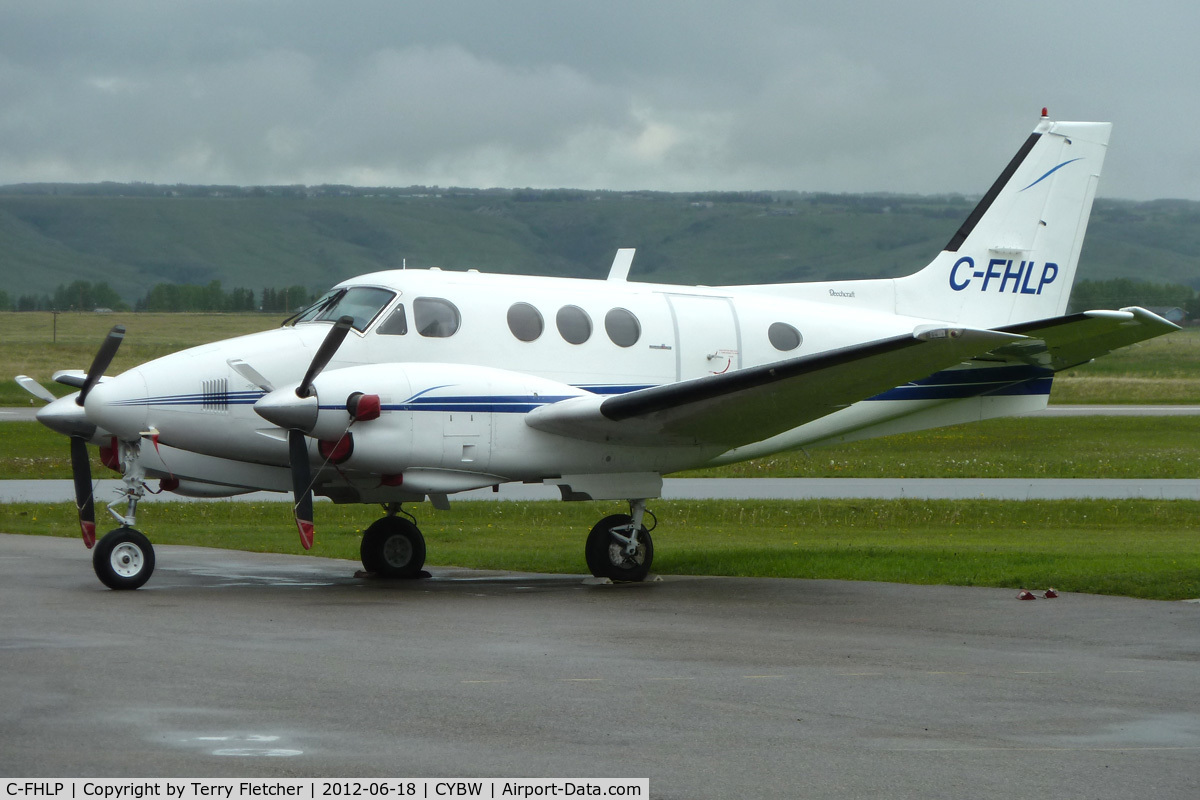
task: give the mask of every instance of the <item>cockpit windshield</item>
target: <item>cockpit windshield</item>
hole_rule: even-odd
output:
[[[396,295],[391,291],[374,287],[352,287],[332,290],[311,306],[298,314],[292,324],[320,321],[335,321],[346,314],[354,318],[353,328],[362,332],[379,313]]]

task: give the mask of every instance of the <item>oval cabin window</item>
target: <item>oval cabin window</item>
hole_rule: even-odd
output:
[[[519,341],[532,342],[539,338],[544,329],[544,321],[539,311],[529,303],[519,302],[510,307],[507,314],[507,322],[511,332]]]
[[[620,347],[629,347],[636,343],[640,337],[640,325],[636,317],[630,312],[623,308],[614,308],[605,315],[605,329],[610,339]]]
[[[563,338],[571,344],[582,344],[590,338],[592,331],[592,322],[584,310],[572,304],[561,308],[556,315],[556,325]]]
[[[771,325],[768,330],[768,337],[770,342],[777,350],[788,351],[796,349],[802,342],[802,336],[796,328],[786,323],[776,322]]]

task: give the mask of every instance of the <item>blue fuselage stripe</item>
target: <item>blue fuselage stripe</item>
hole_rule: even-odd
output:
[[[959,399],[983,395],[997,396],[1046,395],[1050,393],[1053,371],[1044,368],[1023,365],[945,370],[908,384],[891,389],[866,399],[870,401]],[[380,410],[397,411],[527,413],[539,407],[583,395],[460,395],[430,396],[420,393],[403,402],[383,404]],[[207,395],[200,393],[115,401],[114,406],[155,406],[252,405],[265,395],[260,389]],[[651,385],[587,385],[574,387],[593,394],[616,395],[651,388]],[[344,409],[344,403],[321,404],[323,410]]]

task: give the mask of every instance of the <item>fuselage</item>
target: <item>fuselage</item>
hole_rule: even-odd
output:
[[[511,480],[536,480],[576,472],[667,472],[739,459],[835,438],[946,400],[942,397],[867,401],[757,445],[732,451],[647,441],[643,447],[579,442],[529,428],[522,417],[537,406],[589,393],[609,395],[731,371],[907,333],[929,320],[887,313],[846,302],[844,292],[830,304],[773,295],[759,287],[719,288],[453,272],[434,270],[381,271],[341,283],[292,325],[185,350],[147,363],[100,384],[88,398],[88,414],[106,430],[128,440],[152,431],[162,446],[234,462],[281,467],[288,464],[286,432],[255,413],[254,405],[267,392],[231,367],[230,361],[243,360],[275,388],[298,384],[334,319],[348,313],[355,324],[316,384],[321,408],[332,418],[314,437],[335,442],[349,426],[349,417],[334,413],[354,390],[380,395],[383,409],[380,419],[353,428],[353,453],[339,465],[340,474],[403,475],[413,487],[413,469],[437,470],[449,491]],[[312,448],[313,465],[330,467],[318,444]],[[232,483],[248,482],[209,474],[190,477]]]

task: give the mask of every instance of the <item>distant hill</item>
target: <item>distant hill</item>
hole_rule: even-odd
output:
[[[945,244],[975,203],[961,196],[838,195],[791,193],[674,193],[442,189],[435,188],[371,189],[348,187],[205,187],[134,184],[0,186],[0,269],[8,297],[53,293],[56,287],[78,280],[107,283],[131,305],[158,282],[205,284],[219,280],[226,290],[302,285],[317,292],[342,279],[366,272],[408,266],[586,277],[604,276],[617,247],[637,247],[632,280],[712,284],[899,276],[920,268]],[[1080,278],[1095,280],[1128,277],[1200,288],[1200,203],[1187,201],[1134,202],[1099,199],[1096,203],[1082,257]]]

